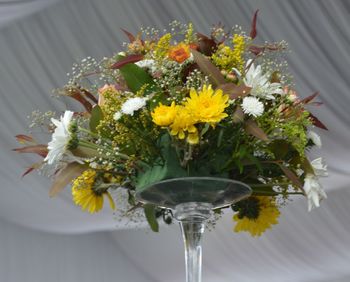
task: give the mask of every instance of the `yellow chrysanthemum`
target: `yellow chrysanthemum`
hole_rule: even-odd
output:
[[[185,107],[179,106],[178,109],[176,116],[173,123],[172,123],[170,127],[171,129],[170,131],[171,135],[177,135],[179,139],[184,139],[186,136],[186,132],[190,133],[189,134],[188,138],[188,142],[192,144],[197,144],[199,140],[198,139],[198,135],[197,128],[193,125],[197,122],[196,121],[190,113]]]
[[[253,236],[259,236],[266,230],[272,227],[272,225],[277,224],[280,213],[276,205],[274,198],[270,197],[262,196],[254,196],[247,199],[236,204],[238,211],[233,217],[233,220],[237,222],[237,223],[234,229],[235,232],[245,231],[250,233]]]
[[[107,190],[100,190],[98,191],[94,190],[94,186],[96,177],[96,171],[89,169],[84,171],[81,176],[77,177],[73,182],[72,188],[72,192],[73,200],[75,204],[81,206],[82,210],[86,210],[92,213],[98,212],[102,209],[104,200],[103,196],[105,195],[109,198],[110,205],[113,210],[115,209],[115,205],[113,200],[111,196]]]
[[[186,109],[190,112],[194,119],[198,122],[204,122],[213,124],[219,122],[228,115],[224,112],[226,107],[228,107],[228,102],[229,96],[225,94],[224,95],[221,89],[214,91],[210,85],[208,86],[204,86],[202,90],[198,94],[196,90],[191,89],[190,94],[190,98],[187,98],[187,102],[185,104]]]
[[[153,122],[157,125],[160,126],[169,126],[174,120],[176,116],[177,110],[178,107],[175,104],[175,102],[172,102],[171,106],[166,106],[159,102],[159,106],[155,108],[153,112],[151,113]]]

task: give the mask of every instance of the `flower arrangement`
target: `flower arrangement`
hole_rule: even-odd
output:
[[[168,211],[158,207],[144,206],[135,199],[135,193],[151,183],[176,177],[197,176],[211,176],[234,179],[247,183],[253,190],[252,196],[231,206],[234,213],[235,231],[248,231],[254,236],[260,235],[278,221],[280,207],[293,195],[304,195],[308,200],[309,210],[319,206],[319,202],[327,197],[317,178],[328,174],[321,158],[309,162],[306,152],[314,146],[321,147],[320,137],[311,129],[315,126],[327,130],[322,122],[310,112],[309,107],[322,104],[314,101],[317,93],[301,100],[293,88],[292,80],[283,57],[288,47],[286,42],[255,44],[257,13],[255,13],[249,36],[238,25],[228,31],[221,25],[213,27],[209,36],[196,32],[192,24],[171,23],[170,32],[161,33],[153,28],[142,29],[136,36],[123,30],[130,42],[125,44],[125,50],[99,62],[89,57],[73,67],[68,83],[56,93],[75,99],[83,106],[81,112],[65,111],[61,116],[51,112],[36,116],[34,123],[45,127],[53,136],[48,144],[38,144],[30,135],[18,135],[17,139],[26,146],[14,150],[23,153],[36,153],[44,159],[28,168],[25,175],[35,169],[50,170],[54,181],[49,194],[53,196],[72,183],[72,194],[74,203],[90,213],[100,212],[107,198],[112,209],[117,208],[110,193],[114,189],[125,189],[128,193],[128,203],[135,208],[144,208],[148,220],[153,230],[158,230],[157,220],[162,217],[166,223],[171,222]]]

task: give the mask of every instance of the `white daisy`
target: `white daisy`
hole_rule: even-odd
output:
[[[133,116],[134,112],[140,109],[146,105],[146,98],[134,97],[136,98],[131,98],[129,99],[122,105],[121,110],[122,113]]]
[[[242,108],[244,112],[244,113],[249,114],[255,117],[260,116],[264,111],[264,107],[263,103],[258,100],[257,98],[253,97],[244,97],[242,103]]]
[[[71,135],[69,131],[69,127],[73,116],[73,112],[69,111],[65,111],[64,115],[60,117],[60,120],[58,120],[53,118],[51,119],[52,123],[56,126],[54,133],[52,135],[52,140],[48,144],[48,149],[49,151],[45,159],[50,165],[61,160],[65,152],[66,152],[67,146],[71,138]]]
[[[308,210],[310,211],[315,207],[319,207],[319,204],[322,199],[326,199],[328,197],[327,196],[318,180],[318,176],[327,176],[328,174],[327,170],[327,166],[322,163],[322,158],[317,158],[311,162],[311,164],[314,170],[315,175],[308,173],[305,178],[304,183],[304,187],[303,187],[306,195],[308,199]]]
[[[274,94],[280,94],[280,95],[284,94],[282,87],[280,83],[270,83],[269,78],[269,74],[264,74],[260,65],[256,67],[252,64],[250,65],[251,61],[250,59],[246,64],[250,66],[248,70],[243,81],[246,85],[252,88],[250,94],[254,96],[272,100],[275,99]]]
[[[320,137],[317,133],[313,131],[309,131],[307,134],[307,137],[312,140],[313,143],[319,148],[323,147],[322,146],[321,138]]]

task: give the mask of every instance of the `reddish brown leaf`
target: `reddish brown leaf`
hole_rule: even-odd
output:
[[[256,55],[260,55],[266,51],[266,50],[273,51],[283,50],[284,49],[283,46],[276,45],[272,44],[268,45],[262,46],[253,45],[249,46],[249,51]]]
[[[40,168],[43,164],[43,162],[39,162],[37,163],[32,164],[24,173],[23,173],[21,177],[23,178],[25,176],[36,169]]]
[[[139,61],[143,59],[143,55],[141,54],[132,54],[134,55],[130,55],[122,59],[111,66],[111,69],[118,69],[122,67],[127,64],[132,63],[138,62]]]
[[[238,106],[235,111],[232,118],[233,123],[240,123],[244,121],[244,113],[241,107]]]
[[[307,104],[309,105],[316,106],[317,107],[323,105],[323,102],[311,102]]]
[[[86,111],[90,113],[92,109],[92,104],[82,95],[78,89],[77,89],[70,91],[69,96],[71,97],[82,104],[86,110]]]
[[[22,176],[22,178],[31,172],[34,171],[35,168],[31,167],[30,167],[22,174],[21,178]]]
[[[34,139],[31,136],[20,134],[15,136],[18,142],[22,144],[29,143],[36,143]]]
[[[81,175],[84,170],[86,170],[86,167],[80,164],[76,163],[71,163],[66,166],[66,167],[59,171],[55,177],[54,181],[49,192],[49,196],[52,197],[56,196],[59,192],[60,192],[74,179],[80,175]]]
[[[92,101],[97,104],[98,103],[98,99],[91,93],[85,89],[81,89],[81,91],[86,97]]]
[[[32,153],[37,154],[45,158],[48,152],[47,145],[41,144],[37,144],[39,145],[25,146],[27,147],[17,148],[16,148],[12,150],[21,153]]]
[[[281,164],[276,162],[287,177],[294,185],[302,189],[303,187],[303,185],[299,178],[288,168],[285,166]]]
[[[246,121],[245,120],[244,126],[245,132],[249,134],[255,136],[255,137],[264,141],[268,141],[269,140],[268,137],[264,131],[258,126],[256,122],[250,119]]]
[[[135,41],[136,40],[135,36],[126,30],[125,29],[121,29],[126,35],[128,38],[130,42],[131,43]]]
[[[300,101],[301,104],[306,104],[310,102],[319,95],[319,92],[315,92],[315,93],[305,98]]]
[[[257,21],[257,17],[259,10],[256,10],[256,12],[254,14],[251,26],[250,36],[253,40],[257,35],[257,31],[256,27]]]
[[[193,50],[191,50],[192,54],[193,54],[194,60],[197,64],[202,72],[209,77],[209,79],[214,86],[216,86],[221,85],[226,83],[226,81],[224,77],[221,73],[219,69],[207,58],[203,55],[197,51]]]
[[[328,128],[315,116],[311,113],[309,111],[309,117],[313,125],[315,125],[315,126],[325,130],[328,130]]]
[[[223,90],[224,93],[229,95],[231,99],[235,99],[239,97],[244,97],[248,95],[250,93],[251,87],[246,86],[244,83],[237,85],[233,83],[224,83],[226,84],[219,85],[218,88]]]
[[[198,43],[198,47],[200,52],[207,56],[211,56],[217,49],[218,48],[218,44],[214,39],[207,37],[207,36],[200,33],[197,33]]]
[[[261,54],[265,51],[265,47],[257,46],[256,46],[253,45],[249,47],[249,51],[256,55],[260,55]]]

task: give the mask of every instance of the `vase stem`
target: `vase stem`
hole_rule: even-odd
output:
[[[205,223],[207,219],[211,216],[212,205],[207,203],[199,203],[192,202],[188,203],[179,204],[175,209],[175,218],[179,221],[183,238],[185,249],[186,277],[186,282],[201,282],[202,258],[202,239],[205,228]]]

